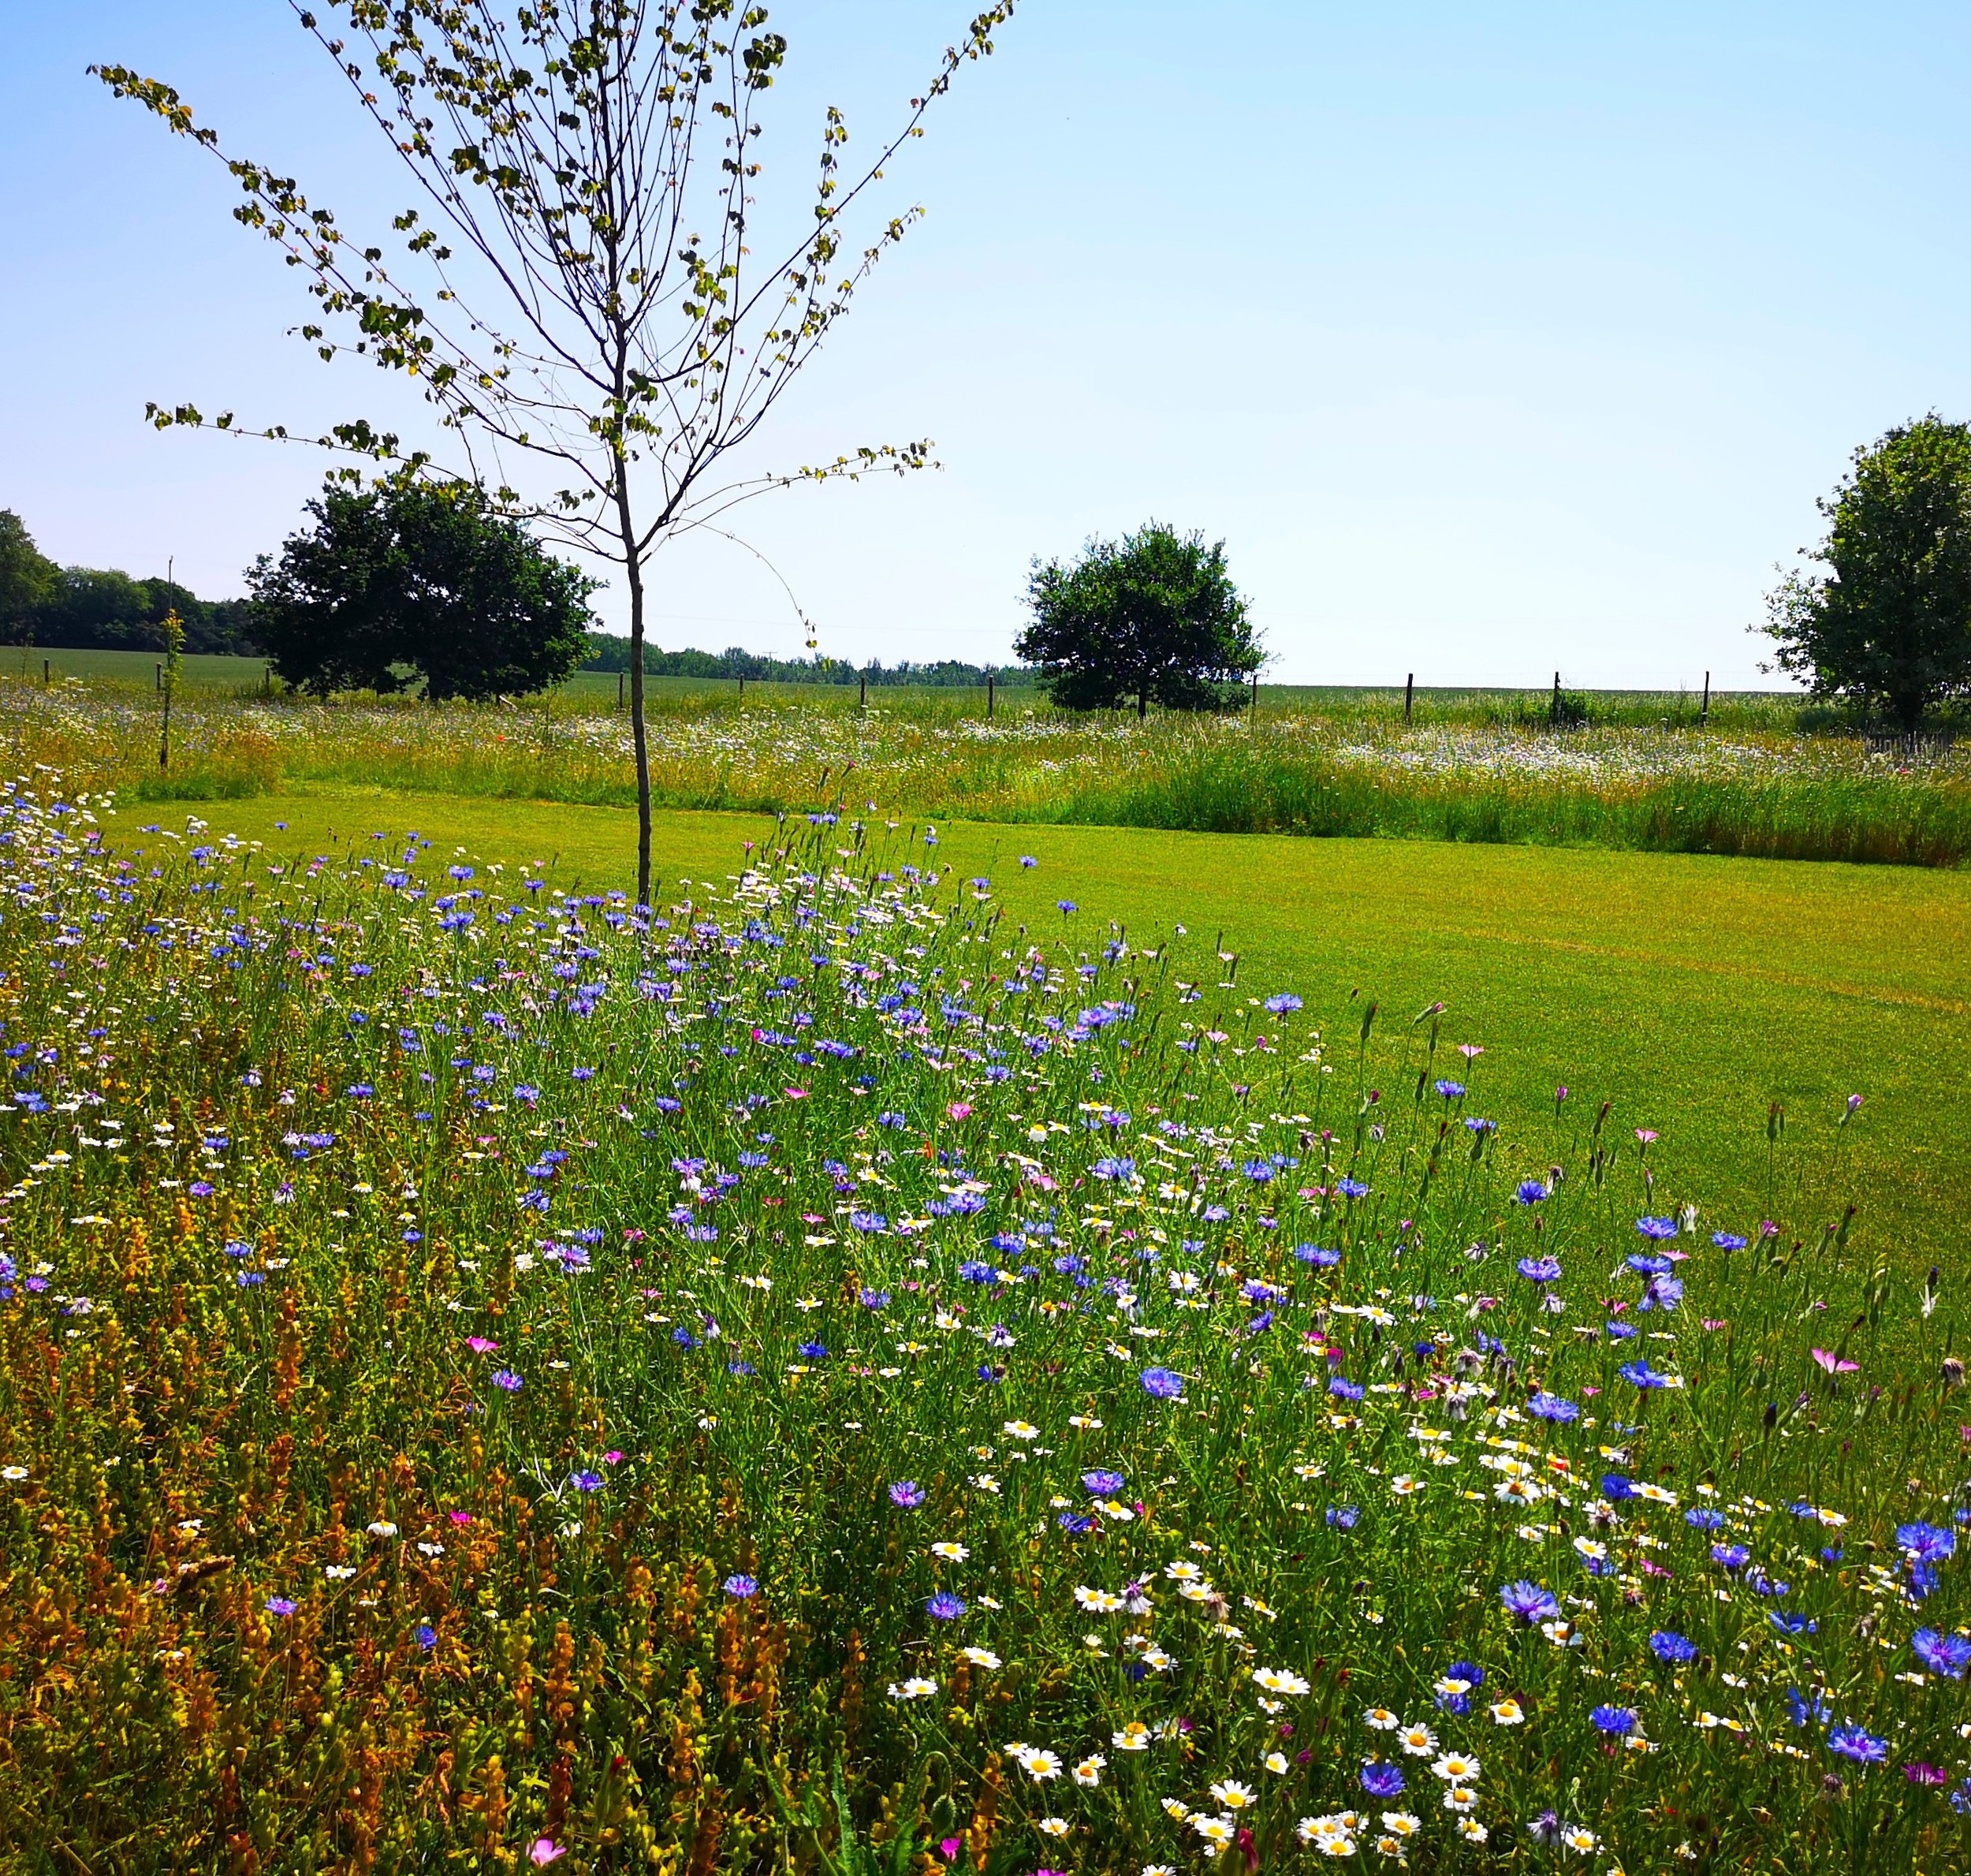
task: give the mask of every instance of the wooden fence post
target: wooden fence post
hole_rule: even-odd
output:
[[[43,664],[44,677],[44,688],[50,687],[51,684],[51,665],[50,660],[44,658]]]
[[[627,677],[627,669],[618,673],[619,681],[617,703],[619,709],[624,707],[625,699],[625,688]]]
[[[993,673],[989,669],[986,676],[987,703],[987,713],[989,719],[993,716],[995,698],[995,682]]]
[[[1414,673],[1407,674],[1405,692],[1404,718],[1406,727],[1410,726],[1414,694]]]
[[[866,709],[867,682],[866,672],[860,674],[859,679],[859,710]]]
[[[1701,727],[1708,726],[1708,704],[1711,673],[1707,670],[1705,674],[1703,699],[1701,712]]]

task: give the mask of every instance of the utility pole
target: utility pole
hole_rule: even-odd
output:
[[[866,710],[867,684],[866,672],[859,674],[859,710]]]
[[[994,674],[989,668],[986,673],[987,714],[989,720],[994,714],[995,686]]]

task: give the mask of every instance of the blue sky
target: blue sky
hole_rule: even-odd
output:
[[[929,211],[785,405],[768,460],[792,464],[863,442],[932,436],[945,468],[904,482],[788,491],[743,511],[740,531],[782,570],[840,656],[1007,658],[1029,563],[1155,517],[1222,537],[1284,680],[1538,684],[1753,684],[1761,599],[1856,444],[1926,408],[1971,416],[1971,10],[1937,5],[1407,6],[1025,0],[990,63],[968,70],[891,177],[892,205]],[[216,166],[84,76],[91,60],[121,61],[168,80],[237,147],[295,173],[350,227],[378,223],[399,194],[320,56],[274,0],[90,1],[10,13],[0,28],[1,494],[58,559],[178,575],[215,595],[295,524],[323,466],[314,452],[146,428],[143,402],[189,401],[300,429],[351,414],[402,415],[377,373],[320,364],[285,331],[305,313],[299,282],[228,217],[233,187]],[[767,189],[805,188],[821,106],[840,102],[866,142],[892,117],[969,9],[939,0],[801,0],[773,9],[793,63],[769,106]],[[656,642],[797,651],[801,632],[773,580],[737,548],[700,537],[662,556],[652,576]]]

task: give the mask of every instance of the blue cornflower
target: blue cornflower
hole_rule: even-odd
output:
[[[1747,1546],[1734,1543],[1712,1545],[1710,1553],[1712,1561],[1727,1570],[1734,1571],[1742,1568],[1749,1560],[1750,1553]]]
[[[1325,1515],[1325,1522],[1329,1527],[1346,1531],[1353,1529],[1358,1523],[1359,1516],[1358,1509],[1353,1504],[1328,1508]]]
[[[1712,1233],[1711,1240],[1714,1246],[1727,1252],[1746,1248],[1747,1240],[1742,1235],[1721,1231]]]
[[[1296,1012],[1302,1009],[1302,1000],[1298,995],[1283,991],[1266,998],[1263,1006],[1269,1013],[1278,1015]]]
[[[1817,1632],[1817,1621],[1794,1613],[1775,1609],[1768,1611],[1768,1621],[1779,1632],[1787,1635]]]
[[[1515,1202],[1522,1206],[1529,1207],[1538,1204],[1550,1196],[1550,1191],[1547,1185],[1537,1180],[1529,1179],[1520,1182],[1514,1195]]]
[[[1059,1527],[1072,1534],[1083,1534],[1091,1528],[1094,1520],[1086,1515],[1064,1511],[1057,1515],[1056,1523]]]
[[[804,1359],[817,1362],[826,1359],[829,1352],[825,1346],[818,1341],[810,1341],[798,1345],[797,1352]]]
[[[1589,1716],[1591,1722],[1600,1732],[1625,1738],[1634,1730],[1636,1716],[1634,1710],[1600,1704],[1592,1709]]]
[[[914,1480],[905,1479],[892,1483],[889,1488],[889,1497],[892,1503],[904,1509],[915,1509],[923,1502],[926,1494],[919,1485]]]
[[[927,1612],[933,1618],[941,1621],[953,1621],[963,1615],[966,1610],[966,1605],[961,1598],[949,1591],[940,1591],[930,1597],[926,1605]]]
[[[1610,1473],[1603,1475],[1600,1482],[1601,1495],[1611,1503],[1618,1503],[1634,1498],[1639,1495],[1634,1483],[1623,1475]]]
[[[1559,1281],[1563,1274],[1562,1266],[1557,1257],[1549,1254],[1537,1258],[1523,1258],[1518,1260],[1515,1268],[1522,1278],[1537,1285],[1547,1285]]]
[[[1183,1378],[1173,1371],[1162,1367],[1151,1367],[1142,1371],[1138,1378],[1144,1390],[1153,1397],[1161,1400],[1175,1399],[1181,1395],[1183,1385]]]
[[[1636,1274],[1645,1276],[1666,1275],[1674,1269],[1674,1265],[1670,1259],[1651,1254],[1634,1253],[1624,1259],[1626,1267]]]
[[[1335,1266],[1340,1260],[1340,1251],[1308,1244],[1295,1247],[1294,1255],[1297,1260],[1324,1268]]]
[[[890,1292],[864,1287],[858,1291],[858,1302],[865,1308],[878,1311],[888,1307],[892,1299]]]
[[[756,1579],[750,1576],[735,1573],[725,1579],[722,1587],[728,1596],[741,1600],[748,1599],[758,1594],[759,1587]]]
[[[1826,1741],[1828,1751],[1858,1764],[1870,1764],[1881,1762],[1887,1755],[1887,1741],[1849,1721],[1830,1729]]]
[[[850,1214],[849,1222],[855,1230],[868,1234],[882,1233],[887,1230],[887,1219],[881,1214],[867,1210],[855,1210]]]
[[[602,1489],[603,1479],[594,1471],[584,1469],[578,1471],[571,1476],[570,1483],[575,1490],[585,1493],[594,1492]]]
[[[1559,1605],[1551,1592],[1531,1582],[1522,1579],[1502,1587],[1500,1593],[1502,1604],[1509,1613],[1528,1625],[1558,1616]]]
[[[1378,1799],[1392,1799],[1402,1793],[1407,1787],[1404,1776],[1398,1766],[1387,1761],[1372,1759],[1363,1762],[1360,1778],[1362,1789],[1369,1796]]]
[[[1360,1199],[1367,1195],[1369,1188],[1365,1184],[1345,1176],[1336,1182],[1336,1190],[1345,1198],[1352,1200]]]
[[[1526,1403],[1526,1410],[1537,1419],[1558,1423],[1572,1422],[1579,1416],[1580,1408],[1574,1402],[1546,1392],[1541,1392],[1530,1396]]]
[[[1954,1553],[1955,1535],[1948,1529],[1919,1521],[1898,1526],[1895,1532],[1897,1543],[1906,1555],[1921,1563],[1932,1564],[1947,1559]]]
[[[961,1263],[958,1274],[962,1280],[977,1284],[990,1284],[997,1280],[997,1268],[990,1262],[971,1259]]]
[[[1824,1727],[1831,1717],[1830,1712],[1817,1691],[1811,1691],[1805,1698],[1795,1689],[1789,1688],[1786,1695],[1793,1725],[1802,1728],[1813,1723]]]
[[[1675,1218],[1656,1217],[1644,1217],[1636,1221],[1636,1229],[1644,1237],[1654,1240],[1662,1240],[1674,1238],[1677,1233],[1678,1227]]]
[[[1440,1096],[1448,1101],[1462,1097],[1466,1091],[1465,1085],[1451,1080],[1437,1080],[1433,1084],[1435,1091]]]
[[[1695,1645],[1682,1635],[1674,1632],[1660,1630],[1652,1633],[1648,1646],[1660,1661],[1670,1665],[1686,1663],[1694,1658],[1698,1651]]]
[[[1928,1627],[1916,1631],[1910,1639],[1913,1652],[1927,1669],[1953,1679],[1963,1679],[1971,1664],[1971,1640],[1954,1633],[1945,1633]]]
[[[1619,1364],[1617,1373],[1639,1389],[1645,1391],[1666,1388],[1671,1385],[1671,1378],[1656,1372],[1649,1367],[1646,1358]]]
[[[1092,1497],[1112,1497],[1123,1489],[1126,1481],[1123,1473],[1112,1469],[1097,1468],[1082,1473],[1080,1482]]]
[[[295,1613],[298,1606],[293,1600],[285,1597],[275,1596],[268,1598],[263,1606],[266,1612],[278,1617],[285,1617]]]
[[[1364,1397],[1364,1387],[1340,1375],[1330,1378],[1328,1390],[1331,1396],[1351,1401],[1360,1401]]]
[[[434,1647],[438,1638],[436,1632],[429,1624],[419,1624],[414,1632],[414,1639],[420,1650],[429,1651]]]

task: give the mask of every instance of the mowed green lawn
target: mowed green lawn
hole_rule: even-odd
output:
[[[1448,1005],[1440,1070],[1469,1081],[1474,1104],[1537,1154],[1560,1083],[1574,1113],[1611,1100],[1610,1132],[1633,1156],[1635,1128],[1652,1128],[1660,1209],[1690,1198],[1710,1221],[1746,1226],[1768,1211],[1797,1234],[1815,1232],[1850,1199],[1860,1207],[1850,1255],[1964,1274],[1971,1139],[1971,877],[1943,871],[1563,849],[950,823],[939,826],[938,863],[985,875],[1014,916],[1051,931],[1064,924],[1057,900],[1077,903],[1070,927],[1092,949],[1116,919],[1140,943],[1185,925],[1194,944],[1237,952],[1241,992],[1298,991],[1330,1031],[1338,1061],[1351,1063],[1362,1003],[1377,1000],[1380,1024],[1402,1026],[1434,999]],[[624,888],[633,880],[635,819],[624,810],[393,794],[382,790],[209,804],[208,825],[296,853],[378,852],[372,833],[427,836],[434,857],[548,863],[561,887]],[[675,811],[656,825],[656,866],[667,897],[683,879],[722,883],[775,829],[766,817]],[[183,826],[155,809],[117,816],[116,839],[156,852],[163,843],[136,833],[140,821]],[[1776,1100],[1787,1115],[1777,1189],[1768,1190],[1768,1113]],[[1844,1136],[1834,1124],[1852,1093],[1865,1103]],[[1448,1050],[1457,1042],[1483,1046],[1466,1072]]]

